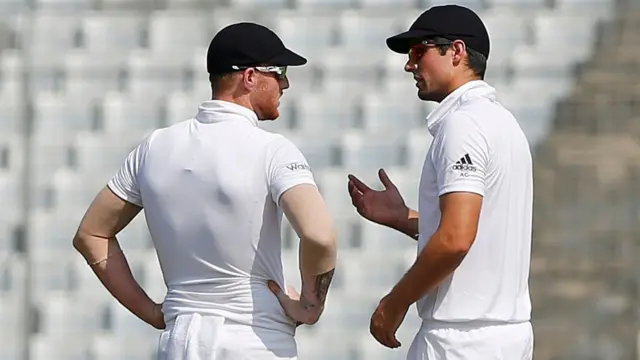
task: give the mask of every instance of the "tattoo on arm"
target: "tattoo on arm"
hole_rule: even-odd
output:
[[[306,296],[304,290],[300,298],[300,302],[304,309],[308,311],[313,310],[319,306],[322,306],[325,302],[329,287],[333,277],[334,269],[333,269],[325,273],[316,276],[315,283],[313,288],[310,292],[310,295],[314,298],[310,299]]]
[[[326,273],[318,275],[316,279],[316,284],[315,289],[317,293],[317,298],[320,303],[324,303],[326,298],[327,293],[334,274],[334,268]]]

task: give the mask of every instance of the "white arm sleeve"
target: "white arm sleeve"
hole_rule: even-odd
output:
[[[138,183],[138,174],[142,163],[147,153],[151,136],[149,136],[134,149],[129,154],[121,167],[114,177],[109,181],[107,185],[111,191],[123,200],[141,207],[143,206],[142,199]]]
[[[279,137],[270,148],[268,156],[268,166],[267,173],[270,193],[274,202],[278,204],[283,193],[294,186],[302,184],[310,184],[316,186],[314,178],[306,159],[297,147],[289,140],[283,137]]]
[[[435,142],[435,150],[433,154],[432,161],[436,172],[439,196],[452,192],[471,192],[484,196],[485,192],[488,167],[490,160],[490,153],[487,140],[482,131],[474,121],[465,114],[453,114],[445,120]]]

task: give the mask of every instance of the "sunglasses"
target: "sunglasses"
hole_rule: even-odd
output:
[[[279,79],[284,80],[286,77],[287,70],[287,66],[268,66],[248,67],[232,66],[232,69],[240,71],[241,70],[245,70],[251,68],[253,68],[260,72],[265,73],[272,73],[276,74]]]
[[[424,40],[410,47],[408,54],[409,60],[413,63],[418,62],[421,58],[427,51],[430,48],[448,46],[450,46],[453,42],[449,40],[445,39],[430,39],[428,40]]]

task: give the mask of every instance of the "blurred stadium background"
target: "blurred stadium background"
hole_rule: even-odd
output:
[[[359,219],[349,204],[345,182],[348,171],[375,183],[377,167],[386,167],[411,206],[416,206],[418,173],[431,138],[422,121],[434,104],[419,102],[411,77],[403,72],[405,57],[387,51],[384,38],[409,26],[419,13],[439,0],[0,0],[0,225],[0,360],[136,360],[153,358],[158,335],[114,302],[70,245],[75,228],[94,195],[115,172],[130,149],[152,129],[194,116],[198,104],[210,96],[205,68],[206,47],[216,31],[232,22],[247,20],[261,22],[278,32],[287,45],[311,59],[308,66],[290,70],[291,89],[284,93],[281,119],[262,126],[289,135],[306,154],[340,228],[340,266],[323,320],[316,327],[299,329],[300,360],[368,360],[403,359],[419,322],[413,307],[398,334],[404,346],[393,352],[378,345],[368,333],[368,318],[379,301],[415,258],[415,242]],[[478,10],[490,31],[492,43],[487,80],[498,89],[501,100],[516,114],[535,151],[536,198],[532,287],[537,360],[637,360],[640,211],[640,65],[640,2],[605,0],[467,0],[457,2]],[[162,300],[165,289],[142,214],[119,237],[138,279],[156,300]],[[297,285],[297,241],[285,225],[285,266],[288,280]]]

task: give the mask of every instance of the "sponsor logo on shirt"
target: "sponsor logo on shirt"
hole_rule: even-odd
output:
[[[309,165],[305,163],[301,162],[297,162],[299,163],[293,163],[286,165],[286,168],[290,170],[291,171],[309,171],[311,170]]]
[[[453,168],[451,169],[463,172],[475,172],[477,169],[475,165],[473,165],[472,161],[469,154],[467,153],[451,167]]]

